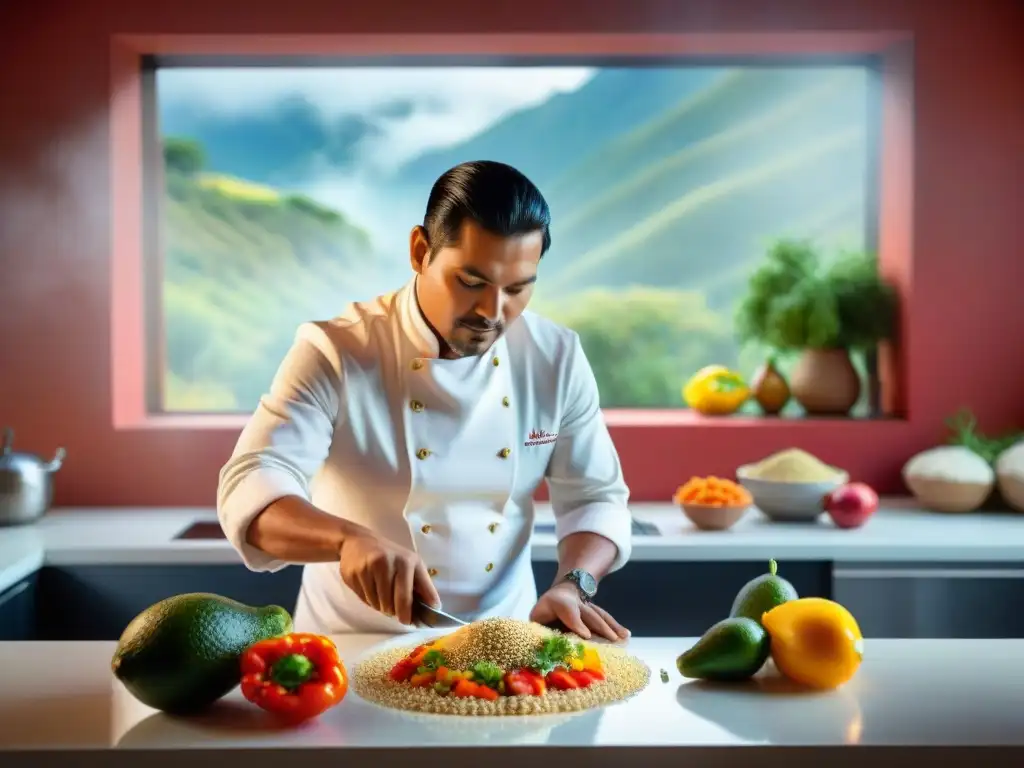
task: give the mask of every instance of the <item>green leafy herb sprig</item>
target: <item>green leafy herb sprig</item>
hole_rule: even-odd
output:
[[[969,409],[964,408],[945,421],[946,425],[951,433],[947,440],[948,444],[966,447],[984,459],[990,464],[994,464],[1002,452],[1024,438],[1024,432],[1017,431],[997,437],[989,437],[978,431],[976,418]]]
[[[568,636],[561,634],[555,634],[545,639],[536,653],[535,662],[536,669],[544,676],[559,666],[567,666],[572,658],[579,657],[583,655],[583,644],[572,641]]]
[[[474,682],[478,682],[495,689],[499,687],[503,679],[504,674],[502,669],[494,663],[486,661],[479,661],[472,668]]]
[[[434,671],[443,666],[447,666],[446,660],[440,650],[432,649],[425,654],[421,662],[419,670]]]

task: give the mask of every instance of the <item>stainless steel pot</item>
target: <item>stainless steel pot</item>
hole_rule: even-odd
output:
[[[51,462],[45,462],[33,455],[13,452],[14,431],[6,427],[0,452],[0,526],[22,525],[36,521],[46,512],[52,501],[52,474],[60,468],[66,455],[65,448],[58,448]]]

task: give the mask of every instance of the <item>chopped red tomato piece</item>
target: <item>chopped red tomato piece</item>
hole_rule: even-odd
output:
[[[498,697],[498,693],[487,686],[483,685],[464,679],[459,679],[452,691],[454,696],[462,698],[479,698],[489,700],[496,700]]]
[[[590,672],[583,670],[578,671],[570,671],[569,674],[578,684],[580,688],[585,688],[597,681],[597,678],[593,676]]]
[[[404,682],[409,681],[416,672],[419,665],[410,658],[406,657],[398,661],[392,668],[389,673],[389,678],[394,681],[399,682]]]
[[[533,687],[533,691],[534,695],[543,695],[546,691],[546,683],[543,676],[538,672],[531,669],[522,669],[522,673],[530,682]]]
[[[507,672],[504,677],[505,689],[506,694],[512,696],[535,695],[533,683],[524,675],[520,672]]]
[[[507,673],[504,678],[506,694],[511,695],[543,695],[546,690],[546,685],[543,677],[538,673],[529,669],[517,669]]]
[[[554,689],[559,690],[569,690],[578,689],[580,685],[567,670],[557,669],[549,673],[546,677],[547,684]]]
[[[491,701],[496,701],[499,697],[499,692],[485,685],[477,684],[476,690],[474,691],[474,695],[478,698]]]

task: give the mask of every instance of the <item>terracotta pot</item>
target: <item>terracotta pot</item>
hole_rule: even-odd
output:
[[[861,392],[861,381],[846,349],[807,349],[802,354],[792,372],[789,382],[791,393],[809,415],[846,415],[858,400]]]

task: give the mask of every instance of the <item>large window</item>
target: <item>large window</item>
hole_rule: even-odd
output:
[[[516,66],[156,67],[151,82],[152,125],[147,128],[158,161],[149,173],[151,270],[150,408],[162,412],[250,412],[266,389],[300,322],[333,317],[348,303],[393,290],[409,279],[408,234],[421,219],[429,187],[445,169],[467,159],[496,159],[517,166],[537,183],[553,208],[552,249],[542,262],[533,309],[578,330],[596,374],[605,408],[682,408],[681,386],[703,365],[720,363],[750,374],[767,350],[737,343],[732,321],[749,279],[773,241],[784,236],[813,241],[828,255],[875,248],[875,140],[878,118],[876,73],[866,64],[674,62],[653,65],[617,62],[612,66]],[[854,413],[866,414],[869,387]]]

